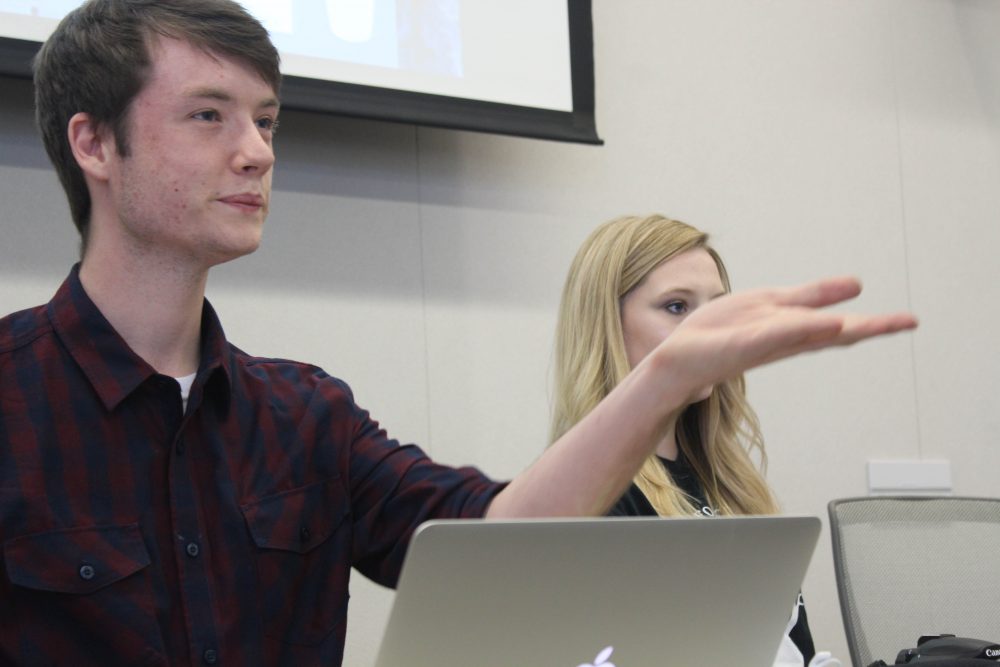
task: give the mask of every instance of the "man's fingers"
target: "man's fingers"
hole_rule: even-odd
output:
[[[762,365],[809,350],[836,345],[844,325],[844,317],[836,314],[806,309],[789,309],[782,314],[773,316],[760,328],[745,341],[744,355],[746,369]]]
[[[862,289],[860,281],[856,278],[851,276],[841,276],[823,279],[793,287],[779,289],[775,291],[777,304],[785,306],[802,306],[816,308],[836,304],[853,298],[859,295]]]
[[[892,314],[872,316],[850,315],[845,315],[843,328],[839,337],[838,344],[847,345],[876,336],[914,329],[918,324],[917,319],[910,313],[901,312]]]
[[[872,316],[827,314],[822,318],[818,312],[808,322],[802,319],[790,320],[787,326],[777,326],[771,330],[771,336],[761,347],[764,352],[763,356],[754,362],[752,366],[758,366],[806,352],[815,351],[836,346],[847,346],[870,338],[913,329],[919,324],[911,313],[900,313]]]
[[[856,278],[845,276],[824,279],[795,287],[757,290],[724,297],[694,311],[663,344],[680,352],[686,349],[694,358],[711,359],[717,363],[700,363],[690,374],[695,378],[694,385],[700,387],[759,366],[805,352],[836,346],[844,346],[875,337],[915,328],[918,322],[913,315],[904,312],[881,315],[861,315],[832,312],[823,308],[855,297],[861,292],[861,284]]]

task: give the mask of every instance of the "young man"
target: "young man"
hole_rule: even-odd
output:
[[[911,316],[852,317],[815,310],[858,294],[857,282],[839,278],[792,289],[760,291],[721,298],[694,313],[601,404],[523,474],[504,486],[475,471],[435,465],[415,446],[399,446],[358,406],[344,383],[305,363],[251,357],[230,344],[203,292],[210,267],[256,250],[269,203],[280,76],[277,55],[260,25],[230,0],[92,0],[68,16],[41,50],[36,64],[37,118],[82,238],[82,259],[48,304],[0,319],[0,659],[3,664],[142,665],[191,664],[338,665],[342,659],[350,567],[390,587],[395,583],[410,534],[426,518],[602,514],[620,496],[676,411],[704,387],[760,364],[805,351],[913,327]]]

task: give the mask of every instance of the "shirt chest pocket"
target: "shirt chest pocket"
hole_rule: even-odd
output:
[[[3,545],[3,556],[7,577],[11,584],[10,601],[17,610],[16,619],[22,646],[47,647],[42,650],[54,649],[51,638],[59,637],[59,651],[83,650],[81,654],[101,663],[95,647],[114,648],[114,660],[129,659],[132,664],[165,664],[162,640],[155,617],[153,596],[147,568],[151,560],[137,523],[117,526],[78,527],[24,535],[7,540]],[[80,664],[89,664],[90,660],[82,657]]]
[[[337,636],[342,636],[345,629],[351,551],[347,496],[340,478],[333,478],[270,496],[241,507],[255,547],[261,616],[265,635],[291,644],[318,645],[330,638],[333,630],[338,629]]]

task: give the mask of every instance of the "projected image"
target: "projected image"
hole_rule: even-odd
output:
[[[283,53],[391,68],[399,68],[455,76],[462,75],[459,0],[291,0],[287,2],[275,2],[271,0],[244,0],[244,6],[268,28],[276,45]]]
[[[459,0],[397,0],[398,34],[400,49],[400,66],[406,69],[434,73],[462,76],[462,51]]]
[[[591,143],[597,141],[592,119],[593,98],[591,0],[237,0],[266,27],[281,55],[282,103],[288,109],[327,112],[436,126],[461,128]],[[0,0],[0,76],[31,77],[31,58],[67,13],[81,5],[84,0]],[[580,110],[574,96],[578,78]]]
[[[60,19],[71,10],[82,4],[81,0],[47,0],[43,2],[22,0],[0,0],[0,11],[23,15],[54,19]]]
[[[264,24],[276,46],[283,54],[395,69],[400,69],[454,77],[463,76],[459,0],[242,0],[241,4]],[[81,4],[81,0],[47,0],[43,2],[22,0],[0,0],[0,11],[38,18],[58,19]]]

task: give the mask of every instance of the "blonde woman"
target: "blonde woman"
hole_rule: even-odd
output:
[[[619,217],[599,227],[588,238],[575,256],[564,288],[557,327],[554,410],[551,437],[553,442],[576,424],[612,391],[644,357],[666,339],[687,315],[712,300],[730,292],[729,278],[720,256],[708,244],[708,235],[689,225],[660,215]],[[767,457],[755,413],[746,400],[743,375],[703,388],[666,428],[653,454],[648,457],[628,490],[613,507],[609,514],[628,516],[740,515],[777,513],[777,503],[761,471]],[[800,595],[777,664],[821,664],[830,654],[816,655]]]

